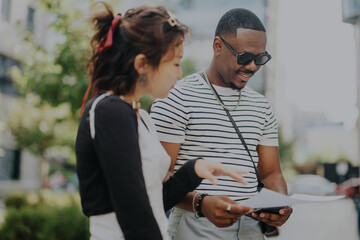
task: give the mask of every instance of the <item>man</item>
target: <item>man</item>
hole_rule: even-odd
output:
[[[240,205],[242,201],[257,193],[257,177],[253,165],[257,165],[259,176],[267,188],[286,194],[286,184],[280,168],[278,149],[278,125],[270,105],[264,97],[245,85],[250,79],[271,57],[266,51],[266,35],[264,26],[256,15],[245,9],[232,9],[223,15],[218,24],[213,42],[213,59],[206,71],[194,74],[179,81],[166,99],[157,100],[152,107],[151,115],[156,124],[159,138],[171,158],[173,163],[169,171],[176,170],[189,159],[203,158],[212,161],[219,161],[234,168],[244,169],[250,172],[243,177],[249,184],[243,185],[235,182],[228,178],[218,178],[218,185],[212,185],[207,181],[203,181],[196,191],[189,194],[173,211],[170,218],[169,233],[176,239],[263,239],[258,221],[244,215],[247,210]],[[280,226],[285,223],[292,212],[292,208],[284,208],[277,214],[264,213],[251,215],[256,219],[273,226]],[[245,141],[249,151],[247,152],[224,109],[228,110],[233,118]]]

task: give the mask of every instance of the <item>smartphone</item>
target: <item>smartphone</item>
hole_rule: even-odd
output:
[[[268,213],[279,214],[279,212],[282,208],[283,209],[287,207],[274,207],[272,208],[259,208],[254,210],[253,213],[257,213],[258,214],[262,212]]]

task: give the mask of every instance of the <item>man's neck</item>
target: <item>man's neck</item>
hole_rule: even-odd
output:
[[[210,82],[214,85],[218,86],[225,87],[229,88],[229,86],[225,83],[224,82],[221,78],[221,77],[216,70],[216,69],[213,62],[212,63],[205,71],[206,74]]]
[[[217,71],[216,62],[215,64],[214,59],[211,64],[205,71],[206,74],[210,82],[214,85],[235,90],[240,91],[244,88],[243,87],[239,88],[234,84],[231,82],[225,81],[227,80],[222,78],[224,77],[220,75],[219,71]]]

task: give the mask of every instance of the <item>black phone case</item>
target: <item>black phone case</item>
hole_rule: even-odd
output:
[[[257,209],[252,213],[259,213],[263,212],[268,213],[272,213],[279,214],[279,211],[284,208],[286,207],[275,207],[273,208],[263,208]]]

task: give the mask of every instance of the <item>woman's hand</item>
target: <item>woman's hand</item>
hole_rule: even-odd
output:
[[[245,185],[247,185],[247,183],[240,175],[249,173],[247,171],[235,170],[232,168],[225,166],[222,164],[218,162],[207,161],[203,159],[199,158],[201,159],[196,160],[194,168],[195,168],[195,173],[201,178],[207,179],[215,185],[217,184],[217,180],[216,176],[228,176]]]
[[[168,181],[170,177],[173,176],[174,172],[169,170],[166,175],[164,179],[163,178],[163,183],[167,181],[167,179]]]

